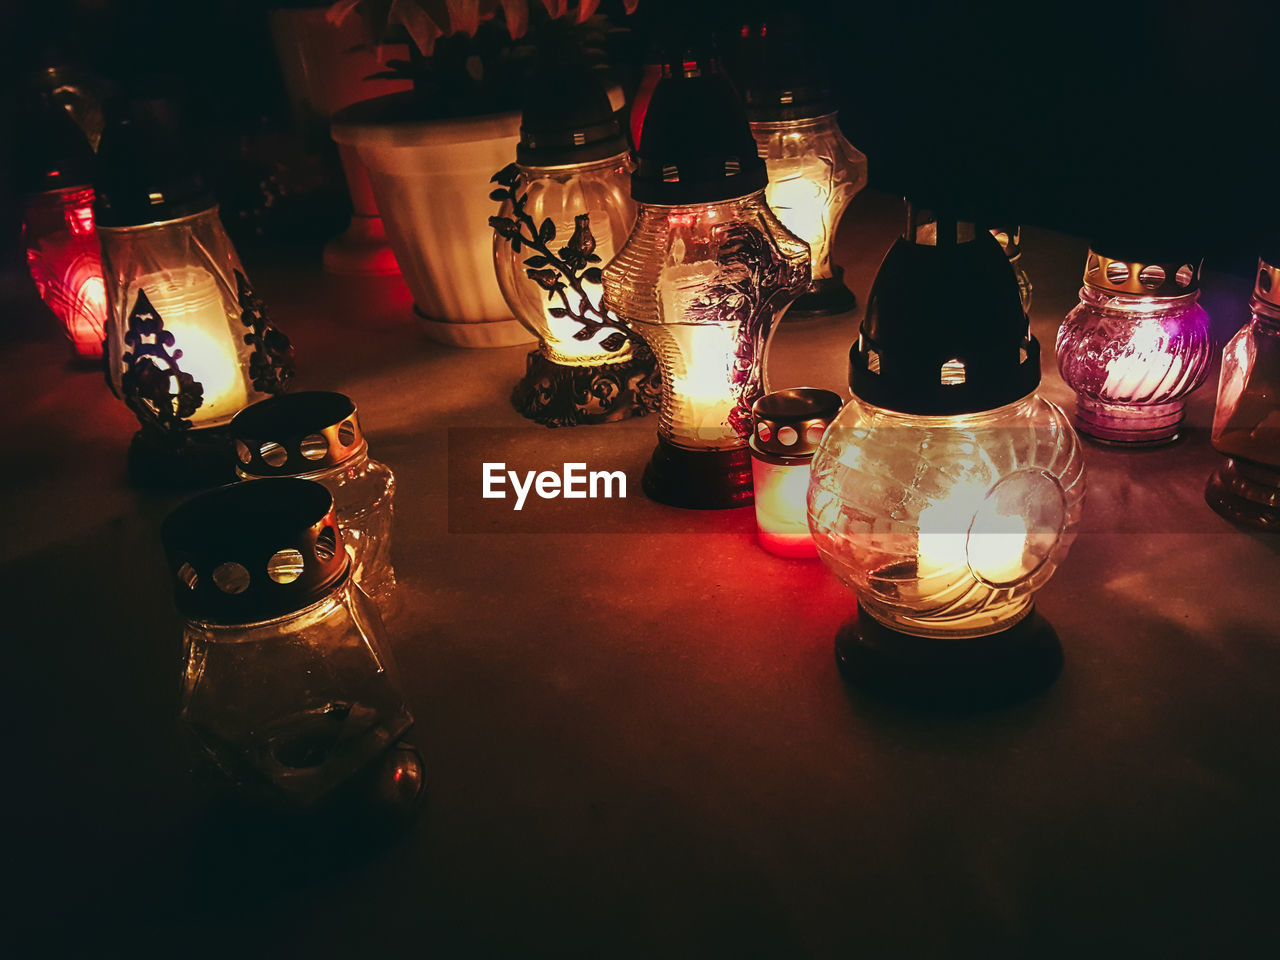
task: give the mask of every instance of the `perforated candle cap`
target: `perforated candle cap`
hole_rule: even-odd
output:
[[[1267,308],[1268,313],[1274,315],[1275,311],[1280,310],[1280,249],[1259,259],[1258,268],[1251,305],[1255,310],[1261,307]]]
[[[1148,230],[1134,230],[1127,233],[1118,232],[1094,238],[1091,242],[1083,278],[1086,286],[1103,293],[1168,298],[1185,296],[1200,290],[1202,258],[1184,246],[1170,243]]]
[[[732,65],[734,79],[741,89],[748,118],[751,123],[797,121],[825,116],[836,112],[825,75],[815,56],[814,45],[802,34],[795,23],[776,21],[744,24],[739,30],[735,61]]]
[[[169,515],[161,529],[179,611],[192,620],[231,625],[259,622],[296,612],[330,595],[348,576],[348,559],[337,523],[332,495],[321,483],[285,477],[237,484],[205,493],[182,504]]]
[[[817,451],[827,428],[842,408],[842,397],[831,391],[808,387],[799,387],[776,391],[765,395],[755,402],[752,409],[753,428],[749,443],[753,453],[767,455],[768,459],[804,459],[810,457]]]
[[[367,445],[360,428],[355,404],[344,394],[324,391],[309,391],[272,397],[246,407],[235,416],[230,425],[240,474],[249,477],[288,477],[336,466],[366,451]]]
[[[523,165],[543,167],[587,163],[626,153],[629,148],[598,72],[584,66],[548,67],[541,68],[530,83],[521,118],[521,138],[517,148],[517,162]],[[555,96],[548,96],[547,90],[556,90]]]

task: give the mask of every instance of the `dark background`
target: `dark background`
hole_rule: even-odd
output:
[[[667,37],[684,25],[704,25],[726,32],[748,16],[799,18],[817,59],[825,60],[846,135],[869,156],[872,186],[883,191],[954,198],[1002,218],[1091,236],[1115,224],[1141,224],[1200,248],[1215,268],[1247,271],[1277,217],[1274,159],[1278,99],[1272,57],[1280,19],[1275,3],[1228,0],[1098,4],[909,2],[851,3],[688,2],[641,0],[636,14],[614,19],[631,27],[637,59],[653,37]],[[267,127],[287,126],[287,104],[266,27],[267,0],[220,0],[179,4],[164,0],[46,0],[13,4],[0,13],[5,117],[11,116],[24,73],[45,51],[60,50],[124,87],[144,74],[167,73],[185,84],[221,192],[235,191],[244,139]],[[6,175],[2,208],[4,261],[13,257],[17,215]],[[23,144],[8,136],[4,169]]]

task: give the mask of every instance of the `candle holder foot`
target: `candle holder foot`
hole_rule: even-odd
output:
[[[751,458],[747,447],[724,450],[692,450],[676,446],[659,436],[658,444],[642,476],[642,489],[652,500],[669,505],[689,509],[725,509],[751,505],[754,501]]]
[[[1231,521],[1267,531],[1280,530],[1280,470],[1239,457],[1232,457],[1209,477],[1205,491],[1206,502],[1218,513]]]
[[[511,395],[512,406],[523,416],[549,427],[600,424],[646,415],[660,408],[661,382],[652,353],[644,348],[636,350],[631,359],[619,363],[584,366],[567,366],[549,359],[537,348],[527,355],[525,376],[517,383]]]
[[[914,636],[891,629],[876,621],[859,604],[856,616],[842,626],[836,634],[835,655],[841,675],[851,686],[881,700],[917,709],[940,711],[977,711],[1005,706],[1030,698],[1048,688],[1058,677],[1063,663],[1062,647],[1052,626],[1034,608],[1014,626],[993,635],[969,639],[939,639]]]
[[[833,277],[814,279],[807,290],[794,302],[784,315],[783,320],[801,320],[814,319],[853,311],[857,305],[856,297],[843,282],[843,267],[833,266]]]

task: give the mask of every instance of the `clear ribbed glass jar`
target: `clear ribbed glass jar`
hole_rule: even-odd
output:
[[[658,432],[661,439],[688,450],[745,449],[751,430],[751,408],[764,391],[763,370],[767,343],[777,318],[808,284],[809,248],[785,228],[766,204],[763,189],[744,197],[711,203],[669,206],[640,203],[637,223],[627,243],[604,271],[605,304],[646,341],[659,360],[664,388]]]
[[[252,792],[278,795],[289,802],[307,803],[329,792],[386,751],[413,724],[389,674],[379,613],[370,599],[349,576],[330,596],[286,616],[246,624],[223,625],[189,619],[185,622],[182,721],[224,774]]]
[[[1211,437],[1212,446],[1229,460],[1211,476],[1205,493],[1209,504],[1217,511],[1232,520],[1268,530],[1280,528],[1280,268],[1261,259],[1253,296],[1251,320],[1231,338],[1224,350]]]
[[[635,220],[636,208],[629,194],[632,165],[626,153],[593,162],[555,166],[518,165],[519,176],[512,189],[518,195],[526,196],[524,211],[539,228],[548,218],[554,226],[554,239],[546,243],[552,255],[579,231],[579,216],[586,214],[598,264],[607,264],[626,241]],[[579,298],[585,294],[593,311],[599,308],[603,287],[589,269],[580,280],[582,291],[567,288],[563,298],[549,297],[547,288],[528,276],[526,270],[547,267],[543,253],[526,242],[517,250],[504,236],[494,234],[494,262],[500,288],[515,317],[539,339],[541,352],[554,363],[577,366],[627,362],[632,356],[632,342],[611,327],[603,327],[587,338],[579,339],[583,326],[562,312],[569,306],[581,313]],[[511,218],[514,210],[510,198],[502,204],[498,216]]]
[[[107,307],[99,242],[94,225],[92,187],[84,186],[43,192],[33,196],[26,202],[23,235],[29,272],[42,299],[62,323],[77,358],[94,359],[102,357]]]
[[[1068,550],[1081,515],[1085,489],[1083,452],[1065,414],[1055,405],[1033,394],[994,410],[948,416],[924,416],[891,411],[852,397],[829,428],[813,461],[808,498],[809,523],[820,557],[856,594],[864,611],[887,628],[918,637],[965,639],[998,633],[1015,625],[1031,611],[1034,593],[1050,578]]]
[[[310,805],[381,757],[413,723],[397,689],[378,608],[355,582],[330,493],[320,484],[296,478],[273,478],[226,486],[187,501],[171,513],[161,528],[177,606],[184,619],[184,657],[181,719],[206,754],[242,789],[261,798],[296,806]]]
[[[1208,315],[1198,302],[1198,271],[1189,266],[1167,268],[1099,257],[1092,251],[1078,305],[1070,312],[1058,330],[1056,341],[1058,368],[1063,379],[1077,395],[1076,423],[1080,432],[1104,442],[1153,444],[1176,440],[1184,414],[1185,398],[1206,380],[1213,348]],[[1140,292],[1149,284],[1161,293]]]
[[[809,245],[811,256],[811,285],[815,288],[834,277],[831,259],[832,244],[841,218],[850,201],[867,184],[867,158],[842,135],[834,112],[822,116],[796,120],[751,122],[751,130],[767,166],[769,182],[765,195],[769,206],[788,229]]]
[[[245,405],[268,395],[262,375],[251,369],[259,350],[245,338],[250,331],[242,321],[239,279],[245,277],[239,260],[214,207],[189,216],[137,226],[98,226],[109,310],[106,344],[110,382],[118,396],[126,396],[124,376],[137,362],[149,362],[168,377],[170,394],[177,397],[182,387],[178,373],[189,375],[200,388],[198,405],[188,418],[193,429],[223,426]],[[154,338],[141,312],[158,318],[163,328]],[[147,347],[148,360],[138,361],[139,347]],[[149,356],[157,349],[166,355]]]
[[[320,391],[305,391],[271,398],[249,406],[235,417],[230,428],[235,447],[237,477],[248,480],[272,477],[294,477],[321,483],[334,497],[337,520],[352,561],[352,577],[379,605],[385,616],[393,612],[396,581],[391,556],[391,540],[396,482],[390,467],[370,457],[354,402],[342,394]]]

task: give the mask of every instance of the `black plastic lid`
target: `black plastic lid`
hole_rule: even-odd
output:
[[[809,45],[805,44],[798,31],[775,22],[744,24],[738,34],[734,78],[742,92],[748,119],[752,122],[776,122],[811,119],[835,113],[830,89]]]
[[[908,207],[908,236],[898,239],[886,254],[873,283],[859,337],[850,352],[850,386],[854,396],[879,407],[918,415],[952,415],[994,409],[1029,395],[1040,382],[1040,351],[1022,308],[1016,277],[1006,255],[986,227]]]
[[[161,534],[172,574],[177,608],[187,618],[228,625],[259,622],[301,610],[331,594],[345,579],[349,565],[330,492],[318,482],[293,478],[276,478],[239,483],[202,494],[178,506],[163,523]]]
[[[530,83],[522,113],[520,142],[517,148],[517,162],[527,166],[554,166],[592,162],[627,152],[628,147],[598,72],[585,66],[560,66],[542,68]]]
[[[64,108],[48,94],[43,94],[33,100],[19,118],[15,170],[19,193],[30,194],[89,185],[94,178],[94,155],[86,136]]]
[[[744,197],[763,189],[768,183],[765,161],[759,156],[741,100],[716,58],[706,46],[681,48],[663,58],[662,72],[644,116],[637,152],[637,168],[631,179],[632,198],[638,202],[662,205],[679,205],[720,201]]]
[[[98,152],[95,215],[98,225],[110,227],[134,226],[166,221],[198,213],[216,206],[215,197],[202,171],[194,137],[184,124],[176,98],[169,96],[147,96],[118,101],[110,106]]]

